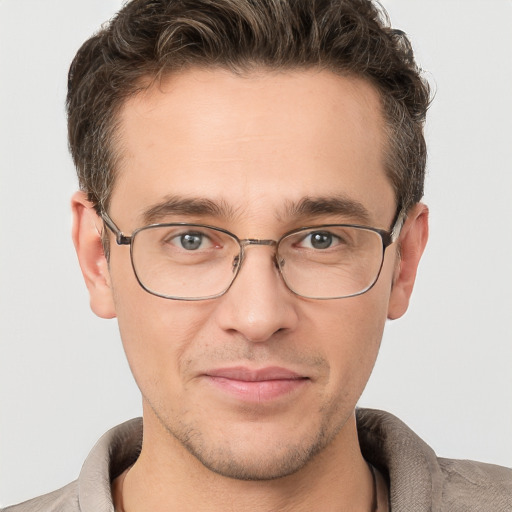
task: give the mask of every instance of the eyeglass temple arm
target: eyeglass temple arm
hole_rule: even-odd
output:
[[[105,211],[101,211],[100,215],[102,219],[108,228],[112,231],[115,236],[117,245],[130,245],[133,237],[124,235],[121,231],[116,225]]]
[[[399,236],[405,221],[407,217],[407,212],[401,207],[397,212],[395,219],[390,232],[391,243],[395,242]]]

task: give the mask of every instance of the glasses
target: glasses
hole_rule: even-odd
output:
[[[105,211],[100,214],[107,227],[115,234],[117,245],[129,245],[132,265],[136,277],[141,287],[151,294],[168,299],[193,301],[217,298],[227,292],[240,271],[248,247],[254,245],[271,246],[274,250],[275,264],[288,288],[298,296],[313,299],[338,299],[360,295],[371,289],[378,280],[383,263],[386,248],[398,238],[405,217],[402,213],[398,214],[392,229],[388,231],[366,226],[347,224],[329,224],[300,228],[286,233],[278,240],[242,239],[222,228],[192,223],[172,223],[148,225],[137,229],[129,236],[123,234]]]

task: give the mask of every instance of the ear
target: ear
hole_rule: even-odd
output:
[[[411,210],[403,227],[399,238],[400,248],[399,260],[396,267],[388,308],[388,319],[396,319],[402,316],[407,310],[415,281],[418,265],[428,239],[428,209],[426,205],[418,203]]]
[[[110,279],[108,264],[103,249],[101,238],[103,223],[84,193],[80,191],[73,194],[71,203],[73,217],[72,238],[84,279],[90,295],[90,305],[93,312],[101,318],[112,318],[116,316]]]

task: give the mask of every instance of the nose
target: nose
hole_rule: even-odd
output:
[[[219,300],[216,315],[220,326],[223,330],[238,334],[249,341],[256,342],[263,342],[268,340],[276,333],[280,331],[292,330],[296,327],[298,320],[296,307],[299,299],[287,288],[282,279],[275,263],[275,247],[254,247],[248,246],[246,250],[243,262],[238,274],[230,289]]]

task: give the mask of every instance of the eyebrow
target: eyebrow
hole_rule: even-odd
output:
[[[224,201],[217,202],[204,198],[191,198],[175,196],[168,196],[163,201],[152,206],[143,211],[142,216],[144,224],[152,224],[160,222],[170,216],[180,215],[183,216],[197,216],[201,217],[206,216],[220,217],[229,219],[235,216],[234,209]]]
[[[324,215],[335,215],[353,219],[364,224],[369,224],[371,217],[369,210],[360,202],[340,195],[329,197],[306,197],[297,202],[288,202],[285,206],[285,213],[287,217],[298,219],[316,217]]]
[[[333,215],[352,219],[364,224],[369,224],[371,216],[367,208],[362,203],[344,196],[338,195],[329,197],[306,197],[297,202],[293,201],[285,202],[283,211],[275,215],[280,220],[285,220],[301,221],[325,215]],[[145,225],[155,224],[164,221],[169,217],[178,215],[188,217],[213,217],[231,220],[239,215],[240,211],[235,209],[224,200],[216,201],[205,198],[198,198],[175,196],[167,196],[163,201],[149,207],[142,212],[142,218]]]

